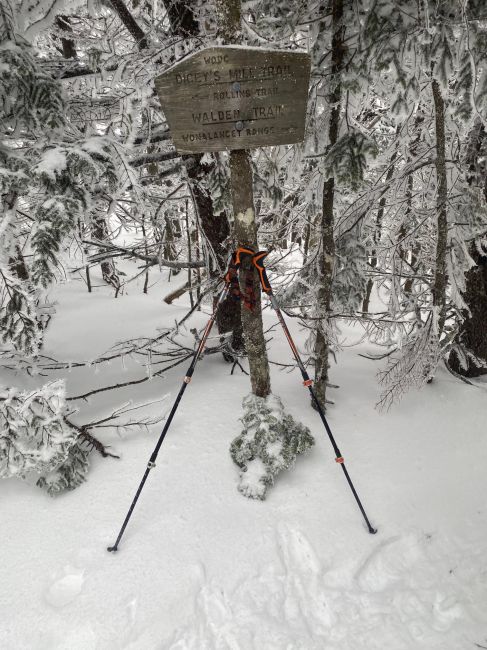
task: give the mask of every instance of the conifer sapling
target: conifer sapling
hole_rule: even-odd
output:
[[[308,428],[294,420],[292,416],[286,413],[280,398],[272,394],[264,398],[250,394],[243,399],[244,414],[242,418],[243,429],[240,435],[231,444],[230,452],[233,460],[240,469],[239,491],[246,497],[264,500],[269,486],[273,485],[275,478],[280,471],[292,468],[298,454],[304,453],[314,444],[314,440]]]

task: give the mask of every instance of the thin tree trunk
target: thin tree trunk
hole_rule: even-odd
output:
[[[376,268],[378,263],[377,252],[377,247],[381,240],[382,226],[386,202],[387,194],[386,192],[380,199],[376,219],[373,237],[374,248],[371,252],[370,266],[374,269]],[[374,282],[373,277],[370,277],[367,282],[365,295],[363,300],[362,311],[367,314],[369,310],[370,298]],[[386,174],[385,181],[386,185],[392,179],[395,169],[395,161],[397,157],[397,150],[395,150],[391,157],[388,170]],[[398,136],[400,131],[400,127],[397,127],[396,132],[396,136]]]
[[[405,224],[408,224],[411,220],[414,183],[414,172],[410,172],[407,178],[406,201],[406,208],[399,235],[401,241],[406,236],[406,232]],[[406,264],[409,264],[411,275],[416,273],[418,266],[418,260],[420,252],[420,244],[416,240],[410,251],[410,260],[408,260],[408,255],[409,251],[400,244],[399,254]],[[407,163],[410,164],[415,158],[419,144],[421,140],[421,133],[420,126],[424,119],[424,115],[420,107],[417,112],[414,121],[414,131],[418,133],[410,145]],[[410,277],[404,283],[403,291],[406,298],[410,303],[414,284],[414,278]],[[419,324],[421,321],[421,309],[416,305],[416,317]]]
[[[188,262],[192,262],[192,247],[190,227],[189,218],[189,210],[188,201],[186,198],[185,207],[185,219],[187,239],[188,253]],[[188,280],[187,282],[189,290],[191,308],[193,309],[194,305],[194,302],[192,286],[192,269],[188,267]]]
[[[109,259],[104,261],[100,264],[103,280],[114,287],[116,290],[120,290],[120,279],[113,259]],[[105,217],[100,215],[94,217],[93,226],[93,235],[96,240],[102,242],[109,240],[109,235],[108,226]]]
[[[201,271],[200,267],[197,267],[196,272],[196,278],[197,284],[196,291],[196,295],[198,306],[197,310],[200,311],[201,309],[200,303],[201,299]],[[195,228],[194,232],[195,240],[195,252],[196,260],[199,261],[201,257],[200,246],[200,241],[198,228]]]
[[[85,266],[85,270],[87,287],[88,292],[91,293],[92,291],[91,279],[90,274],[90,268],[88,264]]]
[[[433,305],[438,313],[438,338],[442,335],[446,317],[446,298],[447,276],[446,261],[448,228],[447,219],[447,196],[448,190],[447,183],[446,164],[445,117],[444,101],[441,94],[441,90],[437,80],[432,80],[432,88],[435,110],[436,148],[437,200],[436,204],[437,214],[437,231],[436,264],[433,288]]]
[[[134,39],[139,49],[141,50],[147,48],[147,40],[143,31],[137,23],[123,1],[124,0],[109,0],[112,6],[122,22]]]
[[[149,254],[147,243],[147,239],[145,225],[145,219],[146,218],[142,217],[141,228],[144,240],[145,255],[148,256]],[[148,294],[149,274],[149,266],[147,266],[145,274],[145,278],[144,282],[143,291],[144,294]]]
[[[326,389],[329,377],[329,343],[327,329],[328,321],[331,308],[332,288],[332,281],[335,251],[334,234],[334,194],[335,190],[334,177],[325,180],[323,191],[323,199],[321,233],[321,253],[318,259],[318,306],[324,322],[318,324],[317,328],[314,354],[315,358],[315,393],[321,406],[325,409],[326,395]],[[331,0],[332,20],[332,61],[331,78],[332,90],[329,96],[331,111],[329,126],[329,147],[333,146],[338,141],[341,103],[342,96],[340,75],[343,65],[345,50],[344,38],[345,34],[345,28],[343,24],[343,0]]]

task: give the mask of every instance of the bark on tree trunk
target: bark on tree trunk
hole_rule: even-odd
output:
[[[62,52],[64,58],[77,58],[77,53],[75,44],[73,40],[61,36]],[[72,28],[71,26],[69,17],[60,15],[56,17],[56,26],[66,32],[72,32]]]
[[[437,201],[437,231],[436,264],[433,288],[433,305],[438,312],[438,338],[442,335],[446,317],[446,298],[447,276],[446,261],[448,228],[447,219],[447,195],[448,191],[446,169],[446,154],[444,101],[441,94],[441,90],[437,80],[432,80],[432,88],[435,110],[436,148]]]
[[[335,249],[333,230],[334,230],[334,177],[325,180],[323,191],[323,201],[321,231],[321,254],[318,259],[318,303],[320,312],[323,316],[324,323],[319,322],[317,327],[314,353],[315,357],[315,394],[321,406],[325,408],[326,395],[329,367],[329,343],[327,331],[328,320],[331,307],[332,289],[332,283]],[[345,50],[344,38],[346,29],[342,23],[343,17],[343,0],[331,0],[332,22],[332,69],[331,82],[333,86],[329,98],[331,109],[329,128],[329,146],[332,147],[338,141],[341,100],[341,86],[340,75],[343,65]]]
[[[269,368],[262,320],[260,283],[256,269],[245,258],[240,273],[240,287],[243,294],[251,294],[253,299],[253,309],[248,309],[241,300],[241,315],[246,349],[249,362],[252,392],[259,397],[265,397],[271,393]],[[253,198],[252,171],[248,152],[243,149],[230,152],[231,183],[235,224],[235,234],[238,245],[258,250],[257,235]]]
[[[120,279],[113,259],[108,259],[100,263],[102,273],[102,277],[104,281],[113,286],[116,290],[120,290]],[[95,239],[101,242],[109,240],[109,236],[108,227],[105,218],[100,215],[95,217],[93,224],[93,235]]]
[[[260,283],[256,269],[250,264],[248,259],[244,259],[240,273],[240,287],[242,294],[251,294],[253,301],[253,309],[248,309],[241,300],[241,315],[246,349],[249,362],[252,392],[259,397],[265,397],[271,393],[270,376],[262,319]],[[246,150],[230,151],[231,186],[234,218],[235,237],[238,245],[258,250],[257,232],[253,194],[252,172],[249,155]],[[238,43],[241,19],[241,0],[217,0],[220,33],[225,43]]]
[[[139,49],[145,49],[147,46],[147,40],[143,31],[139,26],[130,12],[127,8],[123,0],[110,0],[110,3],[113,7],[122,22],[134,39]]]
[[[483,248],[485,254],[480,254],[474,243],[470,252],[476,264],[466,275],[466,290],[463,296],[465,301],[469,307],[470,313],[464,314],[465,318],[458,338],[460,344],[481,360],[487,364],[487,248]],[[457,355],[454,350],[450,355],[449,360],[450,367],[461,375],[468,377],[477,377],[487,374],[487,367],[477,364],[473,359],[469,359],[466,369],[460,363]]]
[[[464,320],[461,324],[457,340],[460,345],[480,359],[480,364],[470,357],[467,361],[467,367],[461,364],[454,349],[449,357],[449,366],[462,376],[475,377],[487,374],[487,368],[483,364],[487,362],[487,247],[479,242],[473,242],[470,249],[470,254],[476,265],[466,273],[466,288],[463,297],[469,309],[463,314]],[[466,159],[468,163],[469,171],[467,178],[469,184],[483,188],[484,198],[487,202],[487,170],[485,160],[485,153],[487,141],[487,133],[480,119],[473,127],[467,144]]]

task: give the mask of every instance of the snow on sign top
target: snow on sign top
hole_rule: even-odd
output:
[[[304,137],[305,120],[310,72],[310,56],[305,53],[230,46],[208,48],[197,52],[155,79],[155,85],[177,150],[183,153],[244,149],[301,142]]]

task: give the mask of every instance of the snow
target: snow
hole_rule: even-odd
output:
[[[67,161],[65,152],[60,147],[54,147],[43,152],[41,159],[35,167],[35,172],[38,174],[44,174],[50,177],[54,182],[58,174],[66,169]]]
[[[241,400],[249,389],[246,375],[233,373],[218,355],[206,356],[197,367],[117,553],[109,554],[105,548],[114,542],[162,426],[143,432],[126,432],[122,438],[105,429],[100,437],[123,457],[119,461],[92,455],[88,481],[74,491],[52,499],[29,483],[12,478],[1,482],[2,560],[0,567],[0,649],[11,650],[464,650],[487,645],[487,524],[485,459],[487,451],[485,386],[470,387],[442,370],[432,385],[410,393],[387,415],[374,410],[379,391],[375,377],[378,365],[358,355],[374,349],[363,341],[356,347],[345,347],[331,376],[341,389],[333,391],[334,406],[329,409],[329,421],[365,508],[379,533],[369,536],[316,413],[311,409],[298,372],[281,372],[273,365],[273,388],[289,412],[310,428],[317,444],[296,462],[294,470],[281,474],[264,502],[245,499],[237,490],[238,472],[229,455],[229,445],[240,430]],[[184,298],[169,307],[160,300],[169,287],[159,281],[145,297],[135,285],[116,300],[106,288],[88,296],[81,282],[56,288],[57,311],[47,337],[45,353],[68,359],[93,358],[114,342],[137,335],[152,335],[185,313]],[[104,392],[81,406],[80,420],[106,413],[115,404],[128,399],[149,402],[171,392],[163,404],[147,406],[148,416],[168,407],[176,396],[186,366],[181,366],[156,379],[121,391],[117,398]],[[120,363],[65,372],[68,395],[145,372],[127,358],[124,370]],[[284,336],[276,329],[270,347],[270,360],[291,361]],[[361,334],[344,324],[341,334],[347,346]],[[294,321],[289,324],[301,347],[304,340]],[[203,326],[206,316],[202,312],[188,326]],[[275,320],[271,310],[265,310],[266,328]],[[11,386],[16,377],[5,374]]]

